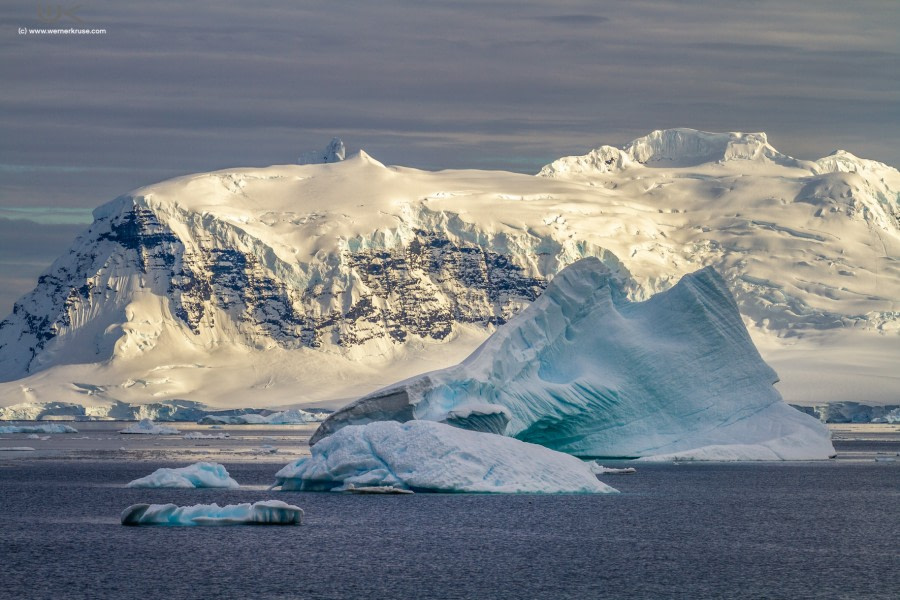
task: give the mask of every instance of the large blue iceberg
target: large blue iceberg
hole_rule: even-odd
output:
[[[643,302],[629,302],[599,259],[585,258],[562,270],[534,303],[499,329],[469,357],[456,366],[415,377],[363,397],[327,418],[312,438],[313,445],[347,425],[383,420],[406,421],[414,419],[444,422],[462,428],[503,434],[581,457],[643,457],[742,460],[799,460],[822,459],[835,455],[827,428],[816,420],[788,406],[774,387],[778,376],[761,358],[748,334],[735,303],[722,278],[710,266],[683,278],[676,286]]]
[[[373,487],[436,492],[524,493],[610,493],[616,490],[598,481],[588,464],[572,456],[503,436],[465,430],[430,421],[412,421],[402,424],[395,421],[381,421],[362,426],[348,426],[312,447],[312,456],[299,459],[280,470],[276,475],[278,484],[285,490],[322,491],[339,491]]]
[[[179,507],[173,504],[135,504],[124,510],[121,516],[121,524],[131,526],[212,526],[235,525],[298,525],[302,523],[303,509],[278,500],[267,500],[251,504],[245,503],[220,507],[216,504]]]

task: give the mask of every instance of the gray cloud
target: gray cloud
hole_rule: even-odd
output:
[[[683,126],[709,130],[767,131],[776,148],[802,158],[817,158],[840,146],[865,157],[900,165],[900,53],[900,13],[892,4],[874,0],[771,1],[663,0],[529,2],[493,0],[466,1],[222,1],[130,3],[88,0],[78,12],[85,26],[107,28],[107,36],[59,37],[17,35],[16,27],[39,27],[34,3],[0,5],[0,20],[8,24],[0,39],[0,206],[94,207],[130,189],[179,174],[235,166],[291,162],[303,150],[319,148],[334,134],[388,163],[427,168],[501,168],[531,173],[557,156],[584,152],[603,143],[622,144],[655,128]]]

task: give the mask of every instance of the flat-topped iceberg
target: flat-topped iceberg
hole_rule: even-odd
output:
[[[254,503],[245,503],[221,507],[215,504],[180,507],[173,504],[135,504],[124,510],[121,516],[121,524],[131,526],[212,526],[235,525],[298,525],[302,523],[303,509],[278,500],[268,500]]]
[[[302,458],[282,468],[276,475],[278,484],[285,490],[320,491],[349,491],[360,488],[383,487],[417,491],[503,493],[608,493],[617,491],[598,481],[587,464],[572,456],[500,435],[470,431],[431,421],[412,421],[405,423],[383,421],[361,426],[347,426],[314,446],[311,457]]]
[[[253,413],[249,413],[238,415],[206,415],[199,420],[198,424],[254,425],[260,424],[265,425],[302,424],[324,421],[325,415],[321,413],[313,413],[298,409],[292,409],[264,415]]]
[[[42,424],[40,425],[26,426],[6,425],[0,426],[0,434],[25,433],[33,434],[42,433],[46,434],[69,433],[78,433],[78,430],[70,426],[59,424]]]
[[[172,427],[155,424],[151,419],[142,419],[141,421],[118,432],[121,434],[133,434],[156,435],[176,435],[180,433],[180,431]]]
[[[241,486],[230,476],[225,467],[220,464],[205,462],[199,462],[188,466],[179,468],[161,468],[146,476],[129,482],[126,487],[149,488],[224,488],[235,489]]]
[[[314,445],[343,426],[381,420],[405,421],[415,419],[445,422],[463,428],[496,432],[581,457],[643,457],[706,449],[700,456],[707,459],[784,460],[824,459],[835,455],[826,426],[785,404],[773,386],[778,376],[761,358],[749,336],[734,301],[721,277],[710,267],[684,277],[677,285],[642,302],[628,302],[600,260],[588,257],[561,271],[533,304],[502,327],[462,363],[390,386],[363,398],[332,414],[319,428],[311,440]]]

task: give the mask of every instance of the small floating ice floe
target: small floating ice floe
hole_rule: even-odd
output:
[[[252,454],[274,454],[278,452],[278,448],[271,445],[265,444],[260,447],[252,450],[251,451]]]
[[[349,484],[344,491],[356,494],[414,494],[412,490],[405,489],[392,486],[367,486],[357,487],[352,484]]]
[[[121,515],[121,524],[128,526],[219,526],[242,525],[298,525],[302,523],[303,509],[278,500],[268,500],[254,503],[245,503],[220,507],[216,504],[203,504],[181,507],[171,504],[135,504],[124,510]]]
[[[595,461],[588,463],[591,470],[595,475],[608,474],[632,474],[636,473],[636,469],[632,467],[616,468],[604,466]]]
[[[23,433],[34,434],[38,434],[42,433],[46,434],[65,433],[78,433],[78,430],[70,426],[58,424],[41,424],[43,425],[27,426],[6,425],[0,426],[0,434]]]
[[[215,463],[200,462],[181,468],[161,468],[149,475],[129,482],[126,487],[147,488],[222,488],[235,489],[241,487],[229,474],[223,465]]]
[[[183,436],[183,439],[190,440],[197,440],[204,439],[202,440],[219,439],[225,439],[230,437],[228,433],[214,434],[204,434],[200,432],[191,432]]]
[[[180,431],[174,428],[156,424],[150,419],[142,419],[141,421],[118,432],[121,434],[134,434],[157,435],[176,435],[180,433]]]
[[[24,451],[22,452],[31,451],[35,451],[35,449],[31,447],[9,447],[7,448],[0,448],[0,451]]]

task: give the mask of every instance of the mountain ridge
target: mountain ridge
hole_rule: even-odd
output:
[[[632,300],[644,300],[695,269],[712,264],[724,274],[754,335],[778,346],[832,330],[894,337],[900,328],[899,175],[893,168],[840,151],[817,161],[788,161],[760,134],[723,134],[670,130],[634,140],[627,152],[602,145],[593,158],[567,157],[550,164],[537,176],[472,170],[431,172],[382,164],[361,151],[338,162],[225,170],[185,176],[135,190],[95,209],[95,222],[47,272],[0,325],[0,399],[3,405],[47,399],[85,401],[156,401],[183,397],[220,406],[247,405],[246,394],[259,394],[261,406],[303,404],[353,397],[423,368],[449,364],[538,296],[557,271],[583,257],[599,257]],[[561,161],[581,158],[581,171],[549,169]],[[670,157],[677,150],[688,159],[650,161],[647,156]],[[235,372],[220,382],[207,380],[224,369]],[[719,156],[732,158],[697,163],[697,157]]]

